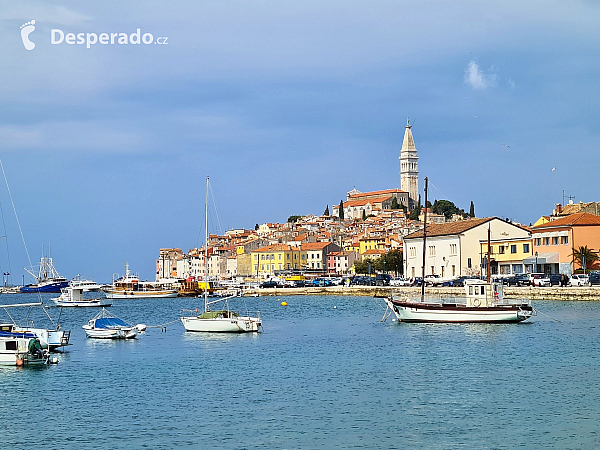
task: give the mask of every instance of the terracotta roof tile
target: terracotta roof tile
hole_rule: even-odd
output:
[[[586,212],[572,214],[571,215],[539,225],[533,228],[533,230],[537,230],[545,228],[553,228],[563,226],[575,226],[596,225],[600,225],[600,217]]]

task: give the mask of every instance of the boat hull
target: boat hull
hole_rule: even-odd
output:
[[[178,290],[151,291],[134,291],[112,290],[107,289],[103,292],[105,292],[106,298],[113,299],[121,299],[144,298],[173,298],[178,296]]]
[[[62,289],[68,286],[68,282],[66,281],[64,282],[47,283],[41,284],[37,284],[22,286],[20,290],[21,293],[60,293]]]
[[[34,365],[41,365],[47,363],[48,359],[48,351],[46,350],[35,352],[29,352],[29,344],[34,338],[26,338],[4,337],[0,339],[0,366],[7,366]]]
[[[190,317],[181,317],[182,323],[186,331],[199,332],[232,333],[258,332],[261,326],[261,322],[259,318],[251,317],[239,317],[225,318],[212,318]]]
[[[112,302],[108,301],[104,299],[95,299],[75,301],[62,300],[58,299],[52,299],[56,306],[61,307],[107,307],[112,305]]]
[[[527,304],[522,304],[496,305],[488,307],[468,307],[458,304],[417,303],[388,300],[388,304],[394,312],[398,320],[404,322],[426,322],[449,323],[514,323],[526,320],[533,315],[533,308]]]
[[[105,339],[134,339],[137,335],[137,331],[133,328],[121,328],[101,329],[97,329],[84,326],[83,327],[88,338]]]

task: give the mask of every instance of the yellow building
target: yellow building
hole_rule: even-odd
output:
[[[364,237],[359,240],[359,246],[358,253],[362,255],[366,253],[369,250],[385,250],[385,237]]]
[[[491,264],[490,266],[492,274],[506,275],[511,274],[531,272],[531,267],[526,267],[524,260],[533,256],[533,242],[531,237],[526,238],[518,238],[494,240],[490,240],[490,258]],[[486,261],[488,252],[488,243],[486,239],[485,241],[480,241],[482,261]]]
[[[257,275],[261,277],[265,277],[274,275],[276,271],[298,269],[302,269],[306,263],[306,253],[299,248],[285,244],[272,244],[252,251],[252,255],[253,275]]]

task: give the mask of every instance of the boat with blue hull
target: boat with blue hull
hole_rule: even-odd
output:
[[[52,258],[48,257],[42,257],[40,261],[40,267],[37,275],[30,270],[25,268],[36,280],[35,283],[21,287],[20,292],[23,293],[60,293],[62,289],[67,287],[69,283],[67,279],[59,275],[53,264]]]

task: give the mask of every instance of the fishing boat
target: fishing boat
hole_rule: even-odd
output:
[[[86,333],[87,337],[91,338],[108,339],[132,339],[136,337],[138,333],[145,330],[146,326],[142,324],[134,325],[129,324],[121,319],[112,315],[104,308],[95,316],[89,320],[87,324],[82,326]]]
[[[128,262],[125,265],[126,271],[124,276],[120,277],[116,274],[113,275],[113,281],[112,285],[103,288],[107,298],[114,299],[149,298],[170,298],[177,297],[178,293],[178,289],[164,286],[158,283],[146,281],[140,281],[138,276],[130,272]]]
[[[211,301],[209,301],[208,293],[208,289],[204,288],[204,310],[199,314],[199,309],[182,311],[189,315],[181,316],[182,323],[186,331],[199,332],[235,333],[254,332],[259,332],[262,325],[259,311],[254,317],[249,315],[243,316],[229,309],[229,299],[233,297],[226,297]],[[205,224],[205,255],[204,275],[205,287],[208,283],[208,271],[206,261],[208,261],[208,201],[209,179],[207,176],[206,181]],[[222,303],[225,307],[213,310],[212,306],[218,303]]]
[[[100,284],[99,284],[92,280],[88,279],[82,279],[80,274],[69,281],[69,287],[78,288],[82,288],[84,292],[92,292],[101,290],[105,286]]]
[[[437,302],[425,300],[425,283],[421,283],[421,298],[419,302],[405,298],[385,297],[387,306],[383,321],[387,318],[389,310],[394,313],[399,322],[437,322],[460,323],[502,323],[521,322],[531,317],[534,311],[530,301],[511,302],[505,299],[502,284],[490,281],[489,264],[487,264],[488,271],[486,280],[468,280],[465,284],[465,297],[459,301],[446,302],[442,301]],[[424,209],[423,253],[426,249],[427,227],[427,208]],[[427,191],[428,179],[425,177],[425,204],[427,204]],[[425,279],[425,253],[423,255],[423,279]],[[489,241],[491,232],[488,228],[488,253],[490,248]]]
[[[35,283],[20,287],[20,293],[35,293],[39,292],[60,293],[62,288],[66,287],[69,284],[67,279],[61,276],[55,268],[51,257],[42,257],[40,261],[39,270],[37,276],[33,271],[26,268],[24,269],[36,279]]]
[[[65,288],[63,288],[59,297],[53,298],[51,299],[57,307],[104,307],[111,306],[112,302],[105,298],[101,298],[97,297],[93,298],[86,298],[84,294],[86,287],[74,287],[70,285]]]
[[[18,366],[31,365],[39,365],[46,364],[49,360],[49,354],[48,350],[43,349],[38,339],[34,337],[29,337],[0,336],[0,365]]]
[[[43,348],[53,351],[69,345],[70,335],[70,330],[62,330],[60,325],[55,323],[44,306],[42,302],[30,303],[0,305],[0,308],[4,310],[11,322],[9,323],[0,324],[0,335],[18,337],[34,337],[39,340]],[[46,328],[36,327],[33,321],[29,317],[33,308],[40,308],[48,319],[54,326],[53,328]],[[29,308],[28,312],[25,318],[26,325],[23,326],[18,323],[9,312],[13,308],[19,308],[24,307]]]

